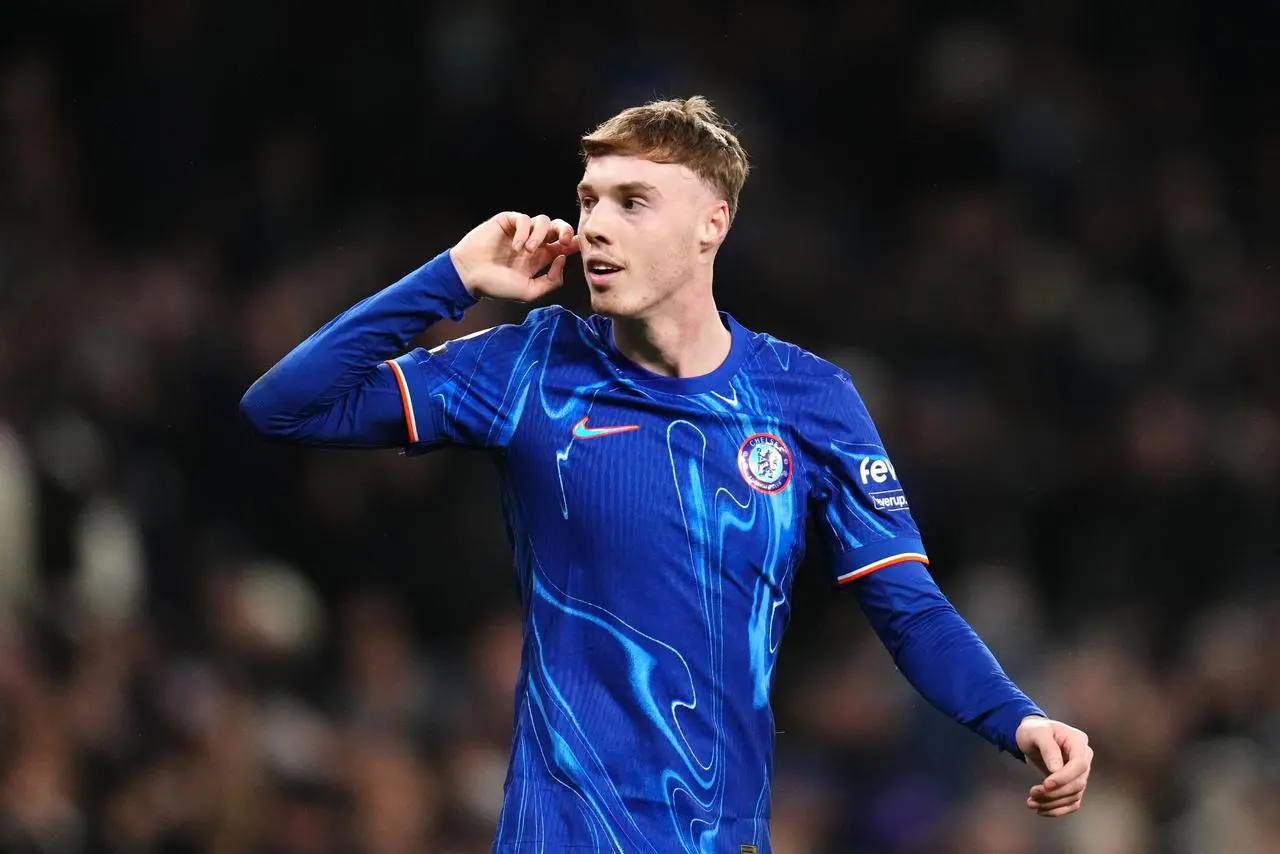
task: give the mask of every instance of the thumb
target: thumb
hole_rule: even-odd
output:
[[[1050,733],[1043,733],[1037,737],[1035,746],[1040,755],[1041,761],[1048,774],[1052,775],[1062,768],[1064,764],[1064,758],[1060,746]],[[1048,783],[1045,788],[1053,788]]]
[[[563,283],[567,256],[562,254],[555,257],[552,261],[546,273],[542,276],[532,279],[534,294],[533,299],[539,298],[560,287]]]

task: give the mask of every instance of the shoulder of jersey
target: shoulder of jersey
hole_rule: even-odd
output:
[[[557,319],[564,315],[577,318],[572,313],[558,305],[551,305],[530,310],[521,322],[511,321],[484,328],[446,340],[429,351],[433,355],[440,354],[457,349],[460,345],[482,341],[496,335],[515,335],[519,340],[537,334],[540,330],[553,325]]]
[[[581,324],[581,318],[568,309],[557,304],[553,304],[532,309],[527,313],[524,323],[528,325],[546,325],[561,319],[571,319]]]
[[[519,328],[525,330],[527,334],[535,334],[544,328],[554,326],[559,322],[566,320],[571,320],[579,323],[583,322],[573,312],[559,305],[548,305],[529,310],[523,320],[519,322],[513,322],[496,327],[493,329],[512,329]]]
[[[830,384],[834,386],[851,382],[849,375],[843,368],[803,347],[764,332],[750,332],[753,342],[753,349],[759,356],[757,362],[764,370],[785,372],[805,381],[821,385]]]

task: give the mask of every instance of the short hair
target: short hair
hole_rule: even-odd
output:
[[[728,123],[719,115],[705,96],[695,95],[685,99],[658,100],[626,109],[603,122],[594,130],[582,137],[582,155],[584,162],[592,157],[615,154],[640,157],[662,163],[672,163],[686,166],[722,195],[727,202],[730,222],[736,217],[739,195],[749,171],[747,154]]]

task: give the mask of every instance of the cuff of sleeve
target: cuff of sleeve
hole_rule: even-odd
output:
[[[454,264],[449,250],[445,250],[414,272],[411,276],[425,284],[430,293],[442,302],[446,314],[454,321],[460,320],[467,309],[476,304],[479,300],[466,289]]]
[[[836,575],[836,583],[842,585],[891,565],[908,561],[917,561],[927,566],[929,562],[922,543],[918,538],[903,537],[884,540],[854,549],[836,557],[833,568]]]
[[[1017,745],[1016,735],[1018,728],[1023,720],[1030,716],[1048,717],[1037,705],[1028,698],[1023,697],[1005,704],[989,720],[990,729],[999,748],[1009,753],[1020,761],[1026,762],[1026,757]]]
[[[405,354],[397,359],[388,360],[384,363],[390,368],[394,376],[400,393],[406,426],[408,441],[409,445],[417,445],[421,440],[413,398],[406,370],[412,370],[412,354]]]

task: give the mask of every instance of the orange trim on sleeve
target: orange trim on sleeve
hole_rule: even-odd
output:
[[[918,553],[903,553],[885,558],[853,571],[837,578],[837,584],[843,584],[889,566],[908,561],[918,561],[927,566],[929,561],[926,555]]]
[[[420,440],[410,394],[406,379],[400,366],[393,360],[387,360],[386,364],[390,367],[395,375],[400,390],[410,444],[415,444]]]

